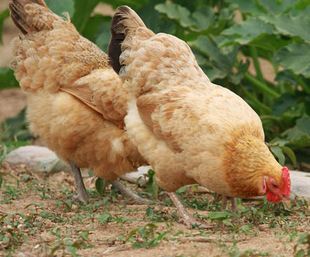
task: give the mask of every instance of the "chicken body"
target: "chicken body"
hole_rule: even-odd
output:
[[[129,103],[128,114],[125,118],[126,127],[130,138],[138,148],[139,152],[143,155],[155,170],[157,183],[166,191],[171,192],[186,184],[197,183],[224,196],[244,198],[268,194],[277,196],[280,200],[289,196],[290,189],[289,176],[287,168],[282,168],[275,159],[265,144],[262,124],[259,117],[244,100],[226,88],[213,84],[199,67],[193,54],[188,45],[183,41],[171,35],[160,33],[155,35],[151,30],[147,29],[141,19],[129,7],[123,6],[118,8],[113,18],[111,27],[112,37],[109,50],[112,65],[121,78],[130,82],[133,93],[133,97]],[[119,56],[112,53],[122,52]]]
[[[12,0],[10,4],[11,16],[14,22],[24,35],[14,39],[12,45],[15,59],[11,65],[23,91],[27,94],[27,118],[30,124],[30,129],[34,135],[38,136],[61,158],[70,163],[74,171],[81,167],[88,167],[93,169],[96,175],[107,180],[113,180],[128,172],[132,171],[146,163],[135,147],[129,140],[128,136],[124,129],[124,123],[128,94],[126,85],[120,80],[107,61],[107,55],[91,42],[79,35],[75,28],[69,21],[65,21],[50,11],[42,0]],[[85,191],[83,196],[79,195],[80,200],[86,201]]]

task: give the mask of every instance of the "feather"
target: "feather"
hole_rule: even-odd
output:
[[[145,25],[141,19],[132,9],[127,6],[121,6],[117,8],[117,9],[112,19],[111,26],[111,38],[108,49],[108,54],[110,63],[116,73],[120,73],[119,72],[122,66],[119,61],[119,59],[121,52],[121,45],[128,33],[133,32],[140,27],[145,27]]]

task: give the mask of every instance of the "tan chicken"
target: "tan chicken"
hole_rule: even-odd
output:
[[[97,176],[108,180],[124,194],[131,201],[137,203],[149,203],[149,201],[142,199],[128,189],[116,179],[127,172],[135,170],[139,166],[146,163],[133,144],[129,141],[128,136],[124,129],[124,118],[126,114],[126,104],[129,96],[128,88],[119,78],[107,61],[107,55],[95,45],[80,35],[70,21],[65,21],[50,11],[43,0],[12,0],[9,4],[12,20],[23,34],[13,40],[12,45],[15,59],[11,65],[23,91],[27,94],[27,117],[32,133],[43,139],[49,148],[56,152],[59,157],[70,163],[78,188],[76,199],[86,202],[88,198],[79,168],[84,167],[92,168]]]
[[[259,117],[244,100],[226,88],[213,84],[200,68],[189,46],[183,41],[171,35],[161,33],[155,34],[145,26],[143,22],[133,10],[125,6],[121,6],[117,10],[112,20],[111,30],[112,36],[108,52],[113,67],[124,81],[129,81],[133,96],[129,103],[128,114],[124,119],[129,137],[141,153],[155,170],[156,180],[159,186],[168,192],[172,192],[187,184],[197,183],[224,196],[245,198],[266,195],[268,201],[274,202],[288,199],[290,192],[290,178],[288,169],[280,165],[275,159],[264,142],[264,134],[262,124]]]

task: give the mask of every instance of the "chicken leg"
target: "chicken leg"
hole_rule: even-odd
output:
[[[124,185],[122,182],[116,179],[108,182],[110,183],[120,191],[124,196],[126,200],[129,204],[136,204],[140,205],[149,204],[153,204],[153,202],[147,199],[145,199],[139,196],[133,192],[133,191],[126,187]]]
[[[223,196],[219,194],[216,194],[218,195],[214,198],[213,203],[218,202],[221,196],[222,198],[222,205],[221,210],[225,210],[227,207],[227,201],[230,200],[232,205],[232,208],[233,212],[238,213],[236,198],[233,197]]]
[[[136,194],[128,188],[123,185],[121,181],[120,181],[116,179],[108,182],[110,183],[120,191],[124,196],[126,200],[129,204],[136,204],[140,205],[147,204],[153,204],[153,202],[149,200],[141,198],[141,197]],[[78,188],[78,194],[71,199],[74,201],[78,200],[85,204],[88,200],[88,196],[81,174],[80,169],[74,162],[70,160],[69,162]]]
[[[69,163],[71,167],[72,173],[73,171],[74,178],[78,188],[78,193],[77,195],[73,197],[72,201],[74,201],[78,200],[85,204],[88,200],[88,195],[82,178],[80,169],[73,161],[69,160]]]
[[[193,217],[186,211],[185,207],[175,192],[168,192],[168,194],[172,201],[176,207],[179,215],[180,215],[182,221],[185,225],[190,227],[193,226],[197,226],[200,228],[211,228],[214,226],[208,226],[198,221]]]

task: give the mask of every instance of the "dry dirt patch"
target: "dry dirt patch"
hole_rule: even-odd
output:
[[[305,208],[300,211],[294,211],[284,218],[273,217],[269,222],[264,222],[264,218],[253,226],[244,217],[239,219],[229,219],[233,226],[219,225],[216,221],[212,222],[207,217],[209,210],[196,211],[192,208],[187,208],[191,213],[206,218],[205,222],[209,225],[213,224],[215,228],[204,230],[194,228],[190,229],[179,223],[175,217],[176,208],[166,205],[169,201],[165,194],[161,195],[156,205],[150,206],[126,205],[121,195],[113,193],[109,188],[104,196],[98,196],[94,191],[90,190],[91,198],[89,204],[83,205],[76,203],[70,204],[69,199],[75,192],[75,185],[71,174],[62,172],[51,175],[49,177],[39,176],[22,166],[13,168],[3,164],[0,169],[3,180],[1,191],[0,216],[4,217],[1,226],[0,234],[13,227],[14,233],[19,233],[27,236],[27,244],[23,238],[16,242],[14,256],[49,256],[54,249],[54,256],[74,256],[73,252],[82,256],[118,256],[122,257],[135,256],[240,256],[261,256],[265,253],[270,254],[264,256],[294,256],[294,249],[298,235],[292,240],[288,240],[296,234],[307,232],[309,223],[310,210]],[[155,238],[164,233],[163,240],[158,240],[158,245],[147,248],[135,248],[132,244],[142,244]],[[145,226],[150,229],[148,238],[145,238],[138,232],[130,237],[130,232],[136,229],[140,230]],[[8,244],[0,241],[0,256],[6,256],[9,250]],[[201,195],[187,194],[182,198],[188,200],[201,199]],[[244,206],[259,209],[256,202],[245,202]],[[94,187],[93,178],[87,178],[87,184]],[[135,190],[141,193],[142,189],[128,183]],[[242,231],[242,226],[250,226],[249,232]],[[146,213],[150,210],[154,210],[153,216]],[[275,223],[273,228],[268,228],[271,222]],[[254,255],[255,249],[259,250],[259,255]],[[246,251],[254,254],[242,255]],[[15,179],[19,179],[18,185]],[[16,221],[18,225],[14,228]],[[128,243],[124,242],[129,238]]]

